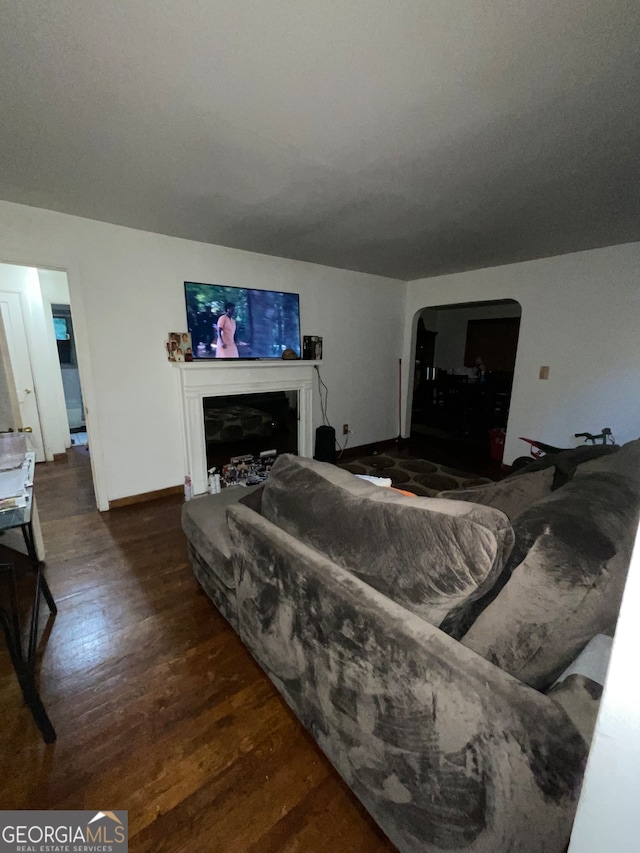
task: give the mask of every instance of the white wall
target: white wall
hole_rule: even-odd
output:
[[[392,280],[163,236],[0,201],[0,260],[67,270],[98,503],[104,509],[108,500],[160,489],[183,482],[184,470],[177,370],[166,360],[164,347],[167,331],[186,327],[183,282],[188,280],[300,292],[302,333],[324,337],[322,376],[329,388],[328,412],[332,425],[350,424],[352,446],[388,439],[398,434],[397,395],[398,360],[402,353],[406,284]],[[317,393],[314,406],[314,426],[321,422]]]
[[[45,453],[47,460],[52,460],[55,454],[63,453],[70,442],[63,391],[51,313],[43,299],[37,270],[31,267],[0,263],[0,289],[20,294],[23,308],[23,317],[27,339]]]
[[[43,300],[47,301],[51,304],[61,304],[70,305],[70,300],[68,282],[66,272],[58,270],[48,269],[39,269],[38,273]]]
[[[528,262],[414,281],[408,284],[404,358],[411,364],[418,315],[424,307],[483,300],[515,299],[523,309],[504,459],[507,465],[524,452],[518,437],[523,435],[561,446],[574,446],[574,432],[597,431],[609,425],[620,444],[640,435],[640,402],[638,370],[640,363],[640,336],[636,333],[640,312],[640,242]],[[550,365],[550,380],[538,380],[541,365]],[[408,412],[408,376],[404,385],[404,411]]]

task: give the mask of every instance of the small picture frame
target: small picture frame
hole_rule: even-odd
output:
[[[193,362],[192,340],[190,332],[169,332],[167,338],[165,345],[168,360],[171,362]]]
[[[323,357],[323,340],[321,336],[311,335],[313,336],[303,336],[303,359],[307,360],[320,361]]]

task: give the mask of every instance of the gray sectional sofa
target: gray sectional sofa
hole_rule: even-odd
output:
[[[463,853],[560,853],[567,848],[601,688],[578,673],[557,684],[556,680],[593,636],[614,631],[640,507],[640,439],[609,455],[575,465],[559,489],[553,486],[563,461],[492,484],[433,498],[413,498],[367,483],[334,466],[286,455],[278,458],[264,487],[229,490],[185,504],[182,517],[193,567],[199,581],[362,803],[401,851],[459,851]]]

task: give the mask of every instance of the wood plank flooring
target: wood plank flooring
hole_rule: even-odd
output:
[[[71,448],[68,464],[37,465],[36,491],[47,552],[46,573],[60,611],[40,647],[40,693],[59,737],[56,743],[46,747],[22,699],[4,644],[0,642],[0,808],[129,810],[130,851],[200,851],[214,853],[390,853],[395,850],[323,756],[234,633],[200,589],[187,563],[185,539],[180,527],[181,499],[173,497],[102,513],[95,511],[86,448]]]

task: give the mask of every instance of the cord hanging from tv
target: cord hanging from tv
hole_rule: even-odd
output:
[[[293,350],[300,358],[300,326],[299,295],[294,293],[190,282],[184,282],[188,329],[191,335],[194,360],[201,359],[227,359],[238,360],[281,359],[285,350]]]

